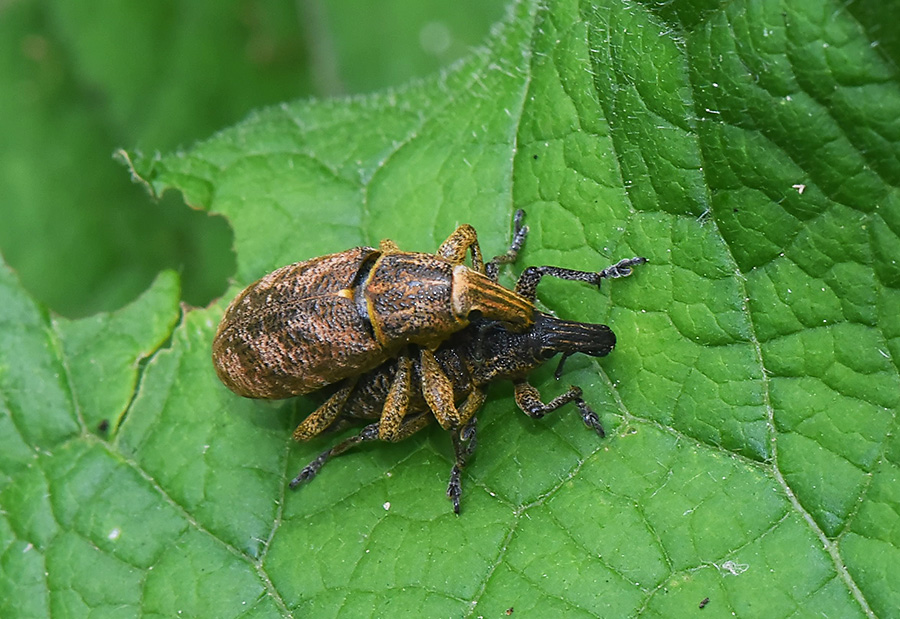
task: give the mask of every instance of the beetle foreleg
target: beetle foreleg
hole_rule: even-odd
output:
[[[580,411],[584,424],[594,430],[601,438],[605,436],[605,432],[597,414],[592,410],[582,397],[582,391],[579,387],[573,386],[565,393],[544,404],[537,389],[526,381],[524,380],[515,383],[515,400],[520,409],[530,417],[538,419],[555,410],[569,402],[574,402]]]
[[[400,440],[399,432],[405,416],[408,411],[411,391],[412,362],[409,356],[405,354],[397,358],[397,369],[387,395],[380,420],[379,439],[392,442]]]
[[[293,440],[304,441],[320,433],[335,421],[342,411],[346,401],[358,381],[354,378],[346,380],[344,385],[336,392],[321,406],[306,418],[293,432]]]
[[[461,486],[461,471],[467,464],[468,459],[474,452],[477,446],[476,427],[477,419],[473,416],[459,431],[452,434],[456,462],[451,470],[450,478],[447,490],[447,495],[453,503],[454,513],[459,514],[460,508]]]
[[[536,297],[536,288],[542,277],[549,276],[570,281],[582,281],[599,287],[603,279],[625,277],[631,275],[633,267],[647,262],[646,258],[636,257],[622,260],[617,263],[598,272],[581,271],[551,266],[538,266],[525,269],[516,284],[515,292],[530,301],[534,302]]]
[[[455,405],[453,384],[438,363],[432,351],[423,348],[420,352],[421,380],[421,387],[423,396],[438,422],[446,430],[459,428],[461,421],[461,416]]]
[[[479,246],[475,229],[470,224],[462,224],[441,245],[435,254],[448,260],[454,264],[463,264],[467,252],[471,251],[473,270],[485,274],[485,267],[481,250]]]

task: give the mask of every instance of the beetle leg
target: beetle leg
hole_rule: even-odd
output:
[[[289,484],[290,488],[294,489],[299,485],[315,477],[324,464],[333,457],[341,454],[360,443],[379,439],[379,433],[380,423],[375,423],[364,427],[359,434],[348,438],[322,453],[305,467],[301,471]],[[417,432],[427,426],[429,419],[428,414],[421,414],[404,421],[397,435],[398,440],[405,438]]]
[[[529,230],[528,226],[524,226],[522,222],[525,214],[524,210],[520,209],[516,211],[514,218],[514,230],[513,239],[506,253],[492,258],[485,266],[485,273],[492,281],[496,282],[498,278],[499,267],[504,264],[515,262],[522,247]]]
[[[459,514],[460,509],[461,485],[461,470],[466,466],[468,459],[474,452],[477,445],[476,428],[477,419],[473,416],[459,431],[452,434],[456,461],[451,470],[450,478],[447,490],[447,495],[453,503],[454,513]]]
[[[307,440],[320,433],[335,421],[342,411],[346,401],[358,381],[354,378],[345,381],[344,385],[336,392],[322,405],[297,426],[293,433],[293,439],[299,441]]]
[[[525,380],[515,382],[515,400],[520,409],[530,417],[538,419],[569,402],[574,402],[580,411],[584,424],[594,430],[601,438],[606,435],[598,416],[582,398],[582,390],[578,387],[572,385],[566,393],[553,399],[547,404],[543,403],[539,391]]]
[[[394,442],[402,438],[399,434],[405,416],[408,410],[411,392],[412,361],[408,355],[404,354],[397,359],[397,369],[387,395],[380,420],[379,436],[381,440]]]
[[[315,477],[324,464],[332,457],[340,454],[359,443],[378,439],[378,434],[379,424],[375,423],[367,426],[358,434],[342,441],[333,447],[323,452],[315,459],[302,469],[298,475],[290,482],[289,487],[294,490],[298,485]]]
[[[471,251],[473,270],[485,274],[485,267],[481,250],[479,246],[475,229],[470,224],[462,224],[440,246],[435,254],[448,260],[454,264],[463,264],[467,251]]]
[[[636,257],[622,260],[617,263],[598,272],[581,271],[551,266],[535,266],[525,269],[516,284],[515,292],[530,301],[535,301],[536,295],[536,287],[543,276],[550,276],[569,281],[582,281],[599,287],[603,279],[626,277],[632,274],[633,267],[647,262],[646,258]]]
[[[473,419],[475,414],[484,404],[486,400],[486,396],[485,392],[477,388],[473,388],[459,408],[458,411],[460,419],[459,424],[468,424]]]
[[[431,417],[426,413],[420,413],[412,417],[405,419],[398,432],[396,438],[397,441],[403,440],[426,427],[430,421]]]
[[[425,349],[420,350],[421,382],[422,393],[430,409],[442,427],[447,431],[459,427],[461,420],[461,416],[455,405],[453,384],[441,368],[432,351]]]

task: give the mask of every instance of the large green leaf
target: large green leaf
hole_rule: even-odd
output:
[[[407,0],[277,1],[261,0],[159,0],[152,2],[20,0],[0,4],[0,238],[0,252],[29,292],[58,313],[74,318],[118,308],[140,295],[161,269],[176,269],[182,277],[182,299],[193,305],[205,305],[223,293],[234,270],[230,231],[224,219],[189,210],[175,193],[148,209],[146,195],[109,155],[124,145],[150,153],[190,144],[246,116],[254,108],[300,97],[362,92],[424,76],[454,61],[486,36],[491,24],[503,14],[504,0],[458,0],[442,3]]]
[[[900,337],[900,202],[900,87],[897,39],[875,40],[879,20],[900,16],[899,6],[791,1],[637,3],[522,0],[482,50],[440,77],[376,96],[267,109],[187,152],[151,159],[129,157],[136,175],[156,193],[178,188],[191,204],[226,216],[234,227],[238,282],[219,304],[186,312],[162,349],[147,359],[179,316],[164,278],[131,308],[86,322],[55,321],[30,301],[6,270],[0,280],[0,356],[2,557],[0,613],[191,616],[304,615],[498,616],[507,611],[576,616],[686,616],[709,597],[703,616],[900,616],[900,446],[897,441]],[[443,495],[451,456],[448,436],[435,429],[396,445],[375,445],[342,456],[295,494],[285,482],[335,436],[296,446],[288,441],[291,426],[315,407],[314,397],[281,404],[241,400],[218,383],[209,359],[210,340],[226,303],[240,287],[279,265],[390,236],[406,249],[431,250],[461,221],[476,224],[487,254],[506,248],[513,209],[525,208],[532,231],[519,262],[597,269],[625,256],[644,255],[651,261],[628,280],[610,282],[602,292],[564,281],[541,284],[540,301],[565,318],[608,322],[618,333],[619,349],[602,361],[571,359],[564,374],[602,415],[610,436],[600,442],[571,409],[537,422],[517,413],[508,386],[497,387],[480,418],[479,452],[464,476],[463,514],[456,518]],[[550,368],[533,379],[547,397],[562,392]],[[96,429],[104,418],[112,422],[107,436]]]

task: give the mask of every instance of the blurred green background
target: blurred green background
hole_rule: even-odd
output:
[[[63,316],[76,317],[120,307],[141,293],[162,268],[181,272],[184,302],[202,307],[223,293],[235,267],[230,228],[224,219],[187,208],[180,195],[168,194],[155,203],[111,155],[118,148],[138,149],[146,153],[165,152],[184,147],[242,119],[252,109],[304,97],[326,97],[370,92],[428,75],[453,62],[486,38],[492,24],[503,16],[506,0],[457,0],[450,2],[411,0],[161,0],[151,3],[69,0],[15,0],[0,3],[0,253],[35,297]]]

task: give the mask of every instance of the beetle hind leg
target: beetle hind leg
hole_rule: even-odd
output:
[[[520,409],[530,417],[538,419],[570,402],[575,402],[586,426],[594,430],[602,438],[606,435],[598,416],[582,398],[582,391],[579,387],[573,386],[565,393],[555,398],[545,405],[542,400],[540,392],[525,380],[515,383],[515,400]]]
[[[348,438],[329,449],[324,451],[301,470],[299,474],[288,484],[291,489],[295,489],[300,485],[314,478],[327,461],[361,443],[370,441],[379,440],[380,422],[365,426],[358,434]],[[397,441],[406,438],[424,428],[429,422],[429,416],[425,414],[419,414],[404,421],[397,434]]]
[[[314,478],[325,463],[333,457],[341,454],[357,444],[367,441],[376,440],[378,437],[378,428],[379,424],[375,423],[367,426],[358,434],[347,439],[339,443],[333,447],[323,452],[301,470],[299,474],[290,482],[289,487],[294,489],[301,484]]]
[[[307,440],[328,428],[339,416],[348,398],[357,382],[355,378],[349,380],[322,405],[297,426],[293,433],[293,439],[299,441]]]

